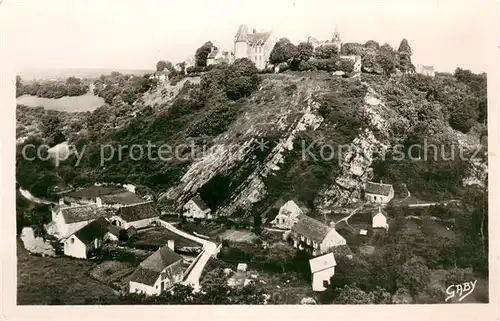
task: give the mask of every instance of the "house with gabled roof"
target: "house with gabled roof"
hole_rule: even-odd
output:
[[[318,292],[325,291],[330,283],[330,279],[334,276],[335,272],[336,261],[333,253],[328,253],[309,260],[312,276],[312,287],[313,291]]]
[[[109,218],[112,223],[113,224],[123,229],[128,229],[132,226],[136,229],[144,228],[151,225],[159,219],[160,214],[153,201],[146,201],[141,203],[123,206],[118,209],[114,215]]]
[[[297,218],[297,222],[292,226],[290,235],[293,241],[294,248],[308,249],[313,255],[317,255],[327,253],[333,248],[344,245],[346,245],[346,240],[334,228],[327,225],[306,215],[301,214]]]
[[[291,200],[281,206],[277,215],[271,223],[277,228],[286,229],[291,229],[293,225],[296,221],[299,215],[303,214],[302,209],[292,200]]]
[[[129,282],[129,293],[143,293],[147,295],[157,295],[164,291],[169,289],[174,285],[182,281],[184,276],[184,272],[182,264],[183,259],[180,255],[176,253],[166,245],[159,249],[146,259],[140,263],[136,270],[133,273]]]
[[[422,65],[418,64],[420,65],[416,65],[415,72],[420,74],[432,77],[436,76],[435,75],[435,71],[434,66]]]
[[[55,235],[64,238],[72,234],[96,219],[100,217],[108,217],[113,214],[103,208],[98,207],[96,204],[92,204],[73,206],[68,206],[59,204],[52,208],[52,220],[51,225],[55,227],[53,230]]]
[[[371,182],[367,182],[364,189],[365,198],[367,201],[382,204],[386,204],[390,202],[394,196],[394,190],[392,185],[388,184]]]
[[[95,185],[89,187],[83,188],[64,194],[63,200],[65,203],[69,203],[73,205],[84,204],[97,204],[97,206],[118,208],[122,206],[136,204],[144,202],[144,199],[143,199],[129,189],[119,186],[99,186]]]
[[[222,63],[231,64],[234,62],[235,58],[234,54],[232,52],[220,50],[218,49],[212,48],[212,50],[207,57],[207,66]]]
[[[63,241],[64,249],[64,255],[85,259],[87,258],[89,253],[93,250],[101,247],[104,242],[109,239],[113,239],[114,235],[110,231],[109,226],[110,224],[104,217],[100,217],[73,233]]]
[[[196,195],[183,206],[183,211],[182,215],[187,218],[192,219],[212,219],[211,210],[207,204],[203,201],[199,195]]]
[[[387,213],[379,206],[377,210],[373,211],[372,212],[372,227],[375,228],[381,228],[388,229],[387,217]]]

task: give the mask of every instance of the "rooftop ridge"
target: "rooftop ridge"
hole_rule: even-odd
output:
[[[146,201],[133,204],[129,204],[121,206],[121,208],[130,207],[134,206],[141,205],[149,203],[153,203],[154,201],[152,200],[148,200]]]

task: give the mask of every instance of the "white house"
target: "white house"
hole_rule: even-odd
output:
[[[182,263],[183,258],[172,250],[166,245],[155,252],[145,260],[141,262],[132,275],[129,284],[129,293],[143,293],[147,295],[157,295],[170,288],[175,284],[181,282],[184,276]]]
[[[381,204],[385,204],[389,203],[394,196],[394,190],[392,185],[388,184],[379,183],[371,182],[367,182],[364,189],[365,197],[367,201]]]
[[[97,248],[100,248],[104,242],[109,239],[114,239],[114,235],[110,234],[108,230],[109,223],[103,216],[93,221],[77,231],[64,240],[64,254],[68,256],[79,258],[86,259],[90,251]]]
[[[224,63],[231,64],[235,61],[235,57],[233,53],[228,51],[224,51],[212,48],[212,49],[211,53],[207,56],[207,66],[215,64]]]
[[[361,56],[357,55],[340,55],[340,59],[349,60],[353,62],[353,72],[357,73],[361,72],[362,63]]]
[[[292,227],[290,235],[296,248],[309,249],[313,255],[317,255],[326,253],[335,247],[346,245],[346,240],[334,228],[320,222],[308,216],[302,214],[297,217],[297,222]]]
[[[314,258],[309,261],[312,275],[312,285],[313,291],[317,292],[321,292],[327,289],[327,287],[330,283],[330,278],[334,276],[336,263],[333,253],[328,253],[321,256]]]
[[[55,226],[54,235],[64,238],[72,234],[99,217],[109,216],[108,212],[94,204],[88,204],[86,205],[71,206],[61,205],[57,205],[51,210],[52,214],[52,220],[51,224]]]
[[[292,200],[290,200],[281,207],[276,217],[271,223],[278,228],[285,229],[291,229],[293,225],[297,220],[297,217],[303,213],[302,209]]]
[[[211,211],[207,204],[203,201],[199,195],[197,195],[187,202],[183,207],[183,216],[192,219],[212,219]]]
[[[387,217],[387,213],[379,207],[377,211],[373,212],[372,217],[372,227],[375,228],[382,228],[386,229],[388,228]]]
[[[158,220],[160,215],[159,211],[156,208],[153,201],[147,201],[142,203],[123,206],[119,208],[115,215],[111,216],[109,219],[112,224],[117,226],[123,229],[127,229],[131,226],[137,229],[142,228],[149,226],[154,222]]]
[[[415,68],[415,72],[421,74],[432,77],[436,76],[435,75],[435,70],[433,66],[419,65],[418,64]]]

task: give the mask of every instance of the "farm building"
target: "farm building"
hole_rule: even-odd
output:
[[[291,229],[293,225],[297,220],[297,217],[303,213],[302,209],[298,207],[298,205],[292,200],[290,200],[281,207],[276,217],[271,223],[278,228],[287,229]]]
[[[119,208],[114,216],[110,217],[110,221],[115,225],[119,227],[124,229],[128,229],[132,226],[137,229],[146,227],[151,225],[151,224],[159,219],[159,212],[156,208],[153,201],[147,201],[142,203],[124,206]]]
[[[385,204],[389,203],[394,196],[394,190],[392,185],[388,184],[379,183],[371,182],[367,182],[364,189],[365,197],[367,201],[381,204]]]
[[[183,258],[172,250],[167,246],[163,246],[145,260],[141,262],[132,275],[129,284],[129,293],[143,293],[147,295],[157,295],[170,288],[175,284],[181,282],[183,278],[183,269],[182,262]]]
[[[64,240],[64,255],[85,259],[87,258],[88,253],[94,249],[101,247],[104,241],[108,240],[115,240],[115,236],[109,231],[108,227],[110,224],[104,217],[100,217],[77,231]]]
[[[327,252],[331,249],[338,246],[346,245],[346,241],[334,228],[324,224],[310,217],[301,214],[297,218],[297,222],[292,227],[290,234],[294,244],[294,247],[310,249],[313,255],[323,254]]]
[[[333,253],[328,253],[321,256],[314,258],[309,261],[312,275],[312,285],[313,291],[320,292],[325,290],[330,283],[331,276],[334,276],[336,263],[335,258]]]
[[[199,195],[194,197],[183,206],[183,216],[192,219],[211,219],[212,217],[210,208],[207,205],[201,198]]]
[[[87,205],[72,206],[56,205],[52,210],[52,222],[49,224],[53,226],[54,231],[53,235],[57,235],[63,238],[72,234],[99,217],[105,217],[110,215],[108,212],[94,204],[89,204]]]
[[[387,217],[387,213],[379,207],[378,210],[374,211],[372,214],[372,227],[375,228],[382,228],[386,229],[388,228]]]
[[[144,200],[136,194],[129,190],[133,190],[127,184],[126,189],[119,186],[92,186],[67,193],[65,193],[63,198],[64,202],[76,205],[79,204],[97,204],[98,206],[119,208],[120,206],[131,205],[144,202]]]

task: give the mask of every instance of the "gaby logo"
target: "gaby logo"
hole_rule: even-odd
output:
[[[475,281],[470,281],[459,284],[454,285],[450,285],[446,290],[446,294],[448,295],[445,300],[445,302],[455,297],[458,297],[458,302],[460,302],[464,299],[474,291],[477,280],[473,280]]]

